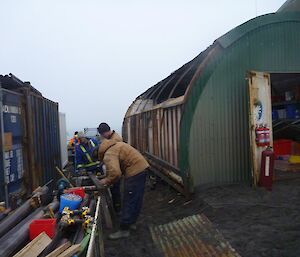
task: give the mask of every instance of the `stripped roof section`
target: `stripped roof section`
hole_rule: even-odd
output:
[[[198,214],[181,219],[167,224],[151,227],[150,228],[152,238],[155,244],[160,250],[162,255],[166,257],[191,257],[195,256],[216,257],[240,257],[240,255],[235,251],[218,230],[216,230],[206,216],[202,214]]]

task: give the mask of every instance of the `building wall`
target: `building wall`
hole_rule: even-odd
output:
[[[178,168],[179,126],[180,128],[181,112],[182,105],[179,105],[171,107],[154,109],[125,118],[123,125],[123,139],[143,153],[147,153],[155,157],[168,163],[168,164]]]
[[[219,55],[206,70],[213,70],[205,86],[201,85],[201,78],[196,82],[194,87],[203,88],[192,117],[188,148],[188,168],[194,185],[231,183],[238,182],[250,182],[251,174],[251,166],[249,152],[248,101],[248,93],[247,71],[286,72],[300,72],[300,53],[299,49],[300,41],[300,21],[283,21],[259,27],[242,37],[233,44],[224,50],[224,54]]]

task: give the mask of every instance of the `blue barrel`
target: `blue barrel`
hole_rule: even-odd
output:
[[[288,119],[295,119],[296,106],[294,105],[287,105],[286,108],[286,115]]]
[[[62,194],[60,198],[60,205],[59,212],[62,213],[62,212],[65,207],[69,207],[70,210],[74,210],[78,209],[82,200],[83,199],[79,196],[74,194]]]

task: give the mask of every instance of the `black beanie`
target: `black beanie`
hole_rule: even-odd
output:
[[[108,124],[106,123],[101,123],[98,127],[98,131],[101,135],[102,134],[111,130]]]

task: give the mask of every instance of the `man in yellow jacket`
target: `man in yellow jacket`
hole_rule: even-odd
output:
[[[119,181],[120,177],[124,175],[124,190],[123,201],[120,224],[120,230],[109,235],[109,239],[118,239],[130,236],[130,228],[134,228],[142,207],[145,186],[146,178],[146,173],[149,166],[148,162],[145,159],[135,148],[123,142],[116,142],[112,140],[104,140],[99,147],[99,160],[105,162],[107,177],[99,181],[103,185],[109,186]]]
[[[112,140],[116,142],[123,142],[123,141],[122,137],[117,134],[113,129],[112,131],[110,127],[107,123],[103,122],[101,123],[100,123],[97,129],[102,138],[105,139]],[[119,180],[111,186],[110,190],[112,195],[112,199],[115,211],[117,212],[115,213],[120,213],[121,209],[121,198],[120,187],[121,182],[119,178]]]
[[[110,127],[107,123],[101,122],[103,123],[100,123],[97,129],[100,134],[102,138],[116,141],[117,142],[123,142],[123,141],[122,137],[117,134],[113,129],[112,131]]]

